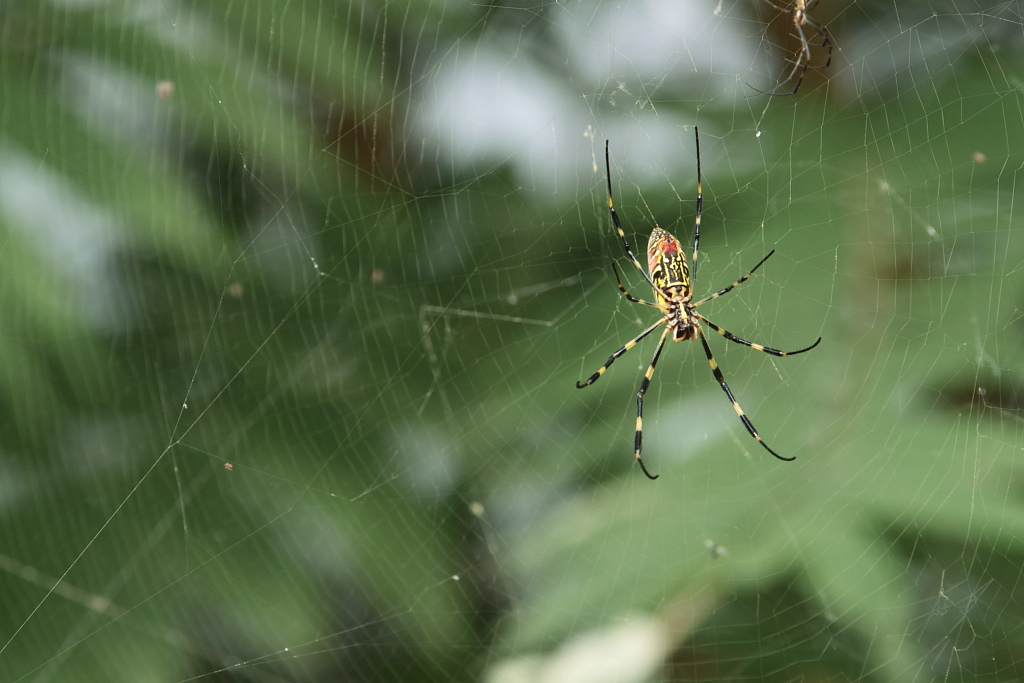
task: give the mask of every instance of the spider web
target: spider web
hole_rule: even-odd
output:
[[[1020,3],[821,1],[809,10],[833,35],[832,61],[810,28],[812,64],[794,96],[761,95],[793,90],[792,58],[801,47],[790,16],[762,0],[522,3],[78,2],[11,0],[0,12],[0,354],[3,629],[0,666],[5,680],[315,681],[1020,680],[1024,653],[1024,505],[1017,467],[1022,440],[1020,287],[1024,245],[1014,200],[1023,157],[1024,10]],[[700,311],[737,336],[779,349],[821,346],[795,358],[773,358],[706,332],[729,386],[768,444],[796,462],[777,462],[750,438],[717,385],[698,344],[667,344],[645,399],[644,461],[660,480],[646,480],[632,457],[637,388],[654,352],[656,333],[627,352],[590,388],[573,387],[659,315],[620,296],[609,264],[614,260],[634,296],[651,296],[609,224],[603,150],[608,139],[617,210],[638,255],[656,223],[690,246],[696,194],[695,124],[701,131],[704,208],[694,295],[701,298],[735,281],[773,248],[777,252],[751,279]]]

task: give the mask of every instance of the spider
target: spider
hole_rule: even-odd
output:
[[[788,92],[780,92],[776,91],[768,92],[754,88],[757,92],[772,96],[788,96],[796,94],[800,87],[809,68],[822,69],[827,68],[831,62],[833,51],[833,43],[827,27],[811,17],[808,13],[818,4],[819,0],[795,0],[791,10],[776,4],[770,0],[762,0],[768,5],[782,12],[790,14],[790,19],[795,29],[795,35],[800,41],[801,45],[794,58],[792,68],[781,82],[785,83],[791,81],[799,70],[799,76],[792,91]],[[827,59],[823,65],[811,65],[812,58],[811,47],[827,49]],[[809,41],[804,30],[805,25],[821,38],[821,43],[813,43]]]
[[[693,301],[693,286],[696,276],[702,204],[699,135],[695,126],[697,166],[697,197],[692,259],[689,265],[680,243],[673,235],[656,225],[650,236],[647,250],[649,273],[645,271],[632,251],[613,203],[608,142],[605,146],[608,204],[613,223],[628,258],[653,288],[656,301],[650,302],[634,297],[624,288],[614,260],[612,266],[620,292],[631,302],[658,309],[664,315],[613,354],[586,382],[576,382],[577,388],[582,389],[596,382],[615,360],[657,329],[663,327],[659,343],[637,393],[637,414],[635,438],[635,457],[645,475],[652,480],[658,477],[648,471],[641,458],[643,398],[649,386],[666,341],[671,333],[673,341],[699,339],[715,378],[725,393],[749,434],[771,454],[780,460],[791,461],[796,458],[781,456],[766,444],[736,400],[715,360],[702,328],[701,322],[728,340],[777,357],[801,354],[814,348],[821,342],[821,337],[810,346],[794,351],[782,351],[745,340],[716,325],[697,311],[698,307],[727,293],[747,280],[776,250],[771,251],[748,272],[732,284],[697,301]]]

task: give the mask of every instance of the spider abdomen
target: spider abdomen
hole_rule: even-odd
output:
[[[689,266],[681,244],[673,235],[659,227],[655,227],[650,235],[647,252],[648,256],[648,266],[651,280],[655,287],[655,293],[662,303],[666,303],[672,290],[680,292],[684,298],[688,297],[691,285]]]

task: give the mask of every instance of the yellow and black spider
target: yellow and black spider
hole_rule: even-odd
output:
[[[810,16],[809,12],[818,4],[819,0],[794,0],[792,9],[788,9],[776,4],[770,0],[763,0],[766,4],[780,11],[788,14],[795,30],[794,36],[800,40],[800,47],[793,58],[793,66],[781,83],[790,82],[799,71],[799,76],[791,92],[768,92],[753,88],[760,93],[775,96],[785,96],[794,95],[799,89],[809,68],[824,69],[830,65],[833,53],[833,42],[827,27]],[[827,58],[824,64],[812,65],[812,48],[827,49]],[[810,42],[803,27],[808,27],[822,39],[820,43]]]
[[[618,350],[585,382],[577,382],[576,386],[581,389],[595,383],[614,361],[659,327],[664,326],[656,351],[637,392],[637,414],[635,438],[635,457],[645,475],[652,480],[658,478],[648,471],[641,460],[643,398],[649,386],[659,358],[670,333],[674,342],[699,338],[714,375],[750,435],[777,459],[791,462],[795,457],[782,457],[765,443],[734,397],[713,356],[700,323],[704,323],[726,339],[771,355],[781,357],[803,353],[812,349],[820,343],[821,337],[810,346],[796,351],[782,351],[744,340],[713,323],[694,309],[727,293],[747,280],[775,251],[770,252],[745,275],[727,287],[696,301],[692,301],[694,283],[696,276],[702,205],[699,136],[695,126],[697,169],[697,196],[692,261],[690,266],[679,242],[673,235],[656,225],[650,236],[647,250],[649,275],[632,252],[613,203],[608,142],[605,149],[609,212],[628,258],[653,288],[656,302],[649,302],[632,296],[624,287],[614,262],[612,266],[619,290],[631,302],[656,308],[663,313],[662,317]]]

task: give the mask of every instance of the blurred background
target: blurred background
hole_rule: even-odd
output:
[[[459,0],[6,0],[0,11],[0,674],[3,681],[458,681],[519,682],[1020,680],[1024,675],[1024,348],[1024,224],[1015,190],[1024,165],[1024,4],[942,0],[793,3],[788,0],[584,0],[476,3]],[[645,402],[645,479],[632,454],[637,388],[654,353],[657,333],[636,346],[588,389],[574,386],[659,316],[619,295],[611,262],[634,295],[650,299],[650,287],[625,257],[607,212],[604,143],[623,227],[640,257],[655,223],[691,244],[696,196],[695,125],[700,131],[704,207],[695,297],[723,289],[776,249],[753,278],[700,312],[742,338],[781,349],[821,346],[795,358],[774,358],[710,334],[709,342],[735,395],[781,463],[750,438],[715,381],[699,344],[668,344]]]

